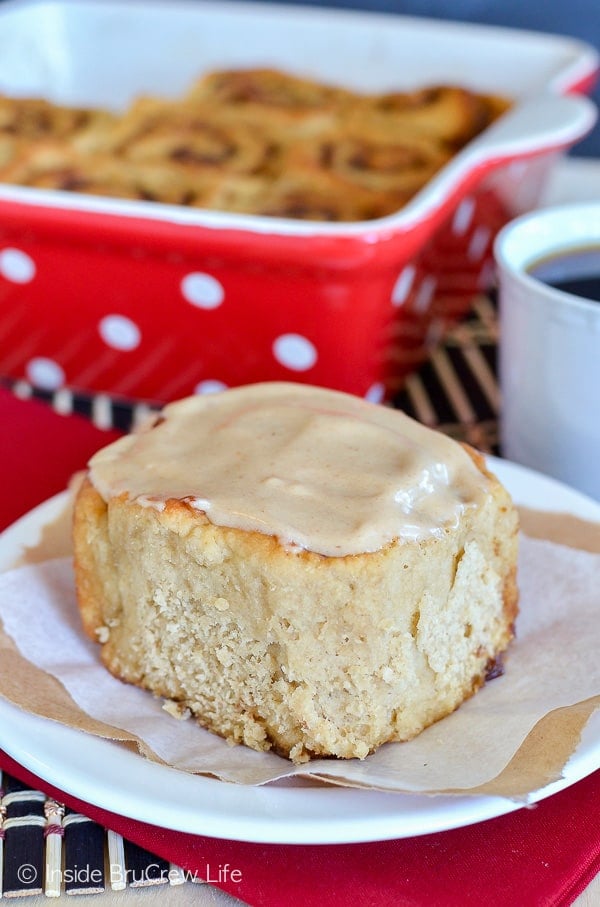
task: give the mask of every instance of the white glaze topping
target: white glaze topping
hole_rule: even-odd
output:
[[[455,526],[466,508],[477,504],[488,491],[488,481],[461,446],[453,440],[414,421],[401,412],[342,393],[291,383],[261,383],[206,396],[190,397],[164,407],[159,423],[123,438],[98,452],[90,461],[90,480],[105,500],[124,494],[141,504],[163,510],[167,499],[178,499],[203,512],[213,524],[274,535],[285,545],[335,557],[379,550],[393,540],[413,540],[438,535]]]

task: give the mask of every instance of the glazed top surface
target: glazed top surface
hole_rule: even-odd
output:
[[[265,383],[241,387],[212,395],[190,397],[165,406],[158,420],[100,450],[90,461],[89,473],[92,483],[105,500],[122,495],[145,506],[163,510],[168,499],[178,499],[203,512],[212,524],[272,535],[290,550],[307,550],[333,557],[377,551],[393,541],[418,540],[440,535],[456,526],[465,510],[482,502],[491,485],[459,443],[418,423],[401,412],[347,394],[299,384]]]

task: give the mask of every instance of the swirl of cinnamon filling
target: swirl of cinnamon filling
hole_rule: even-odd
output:
[[[116,153],[122,158],[134,162],[167,162],[197,171],[206,170],[226,170],[233,173],[254,173],[266,169],[273,153],[272,141],[259,129],[238,121],[234,117],[195,105],[140,105],[126,117],[114,140]]]
[[[263,68],[249,69],[221,70],[208,73],[197,81],[188,95],[188,99],[195,100],[205,99],[233,105],[258,104],[268,107],[287,109],[312,109],[339,103],[350,96],[349,92],[310,79],[298,77],[278,70]]]
[[[30,147],[0,173],[1,178],[13,183],[36,188],[85,193],[97,196],[139,200],[156,201],[173,204],[189,204],[203,192],[203,186],[199,184],[192,186],[189,181],[181,178],[173,168],[163,164],[132,164],[105,156],[84,156],[58,145],[47,141]]]
[[[401,139],[382,131],[368,130],[362,135],[356,128],[346,128],[321,136],[317,140],[302,142],[290,149],[289,156],[290,167],[316,172],[321,171],[347,184],[378,192],[396,192],[395,203],[401,195],[405,200],[421,188],[448,159],[448,152],[417,136],[412,136]]]
[[[55,104],[43,99],[35,98],[13,98],[0,95],[0,134],[13,136],[22,139],[53,138],[66,138],[97,123],[109,121],[113,118],[108,112],[78,107],[68,107]]]
[[[486,103],[485,98],[463,88],[455,86],[432,86],[411,92],[391,92],[364,99],[368,114],[383,115],[398,133],[414,132],[430,136],[455,148],[462,146],[490,123],[492,117],[490,105]]]

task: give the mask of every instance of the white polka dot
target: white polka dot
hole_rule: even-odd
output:
[[[15,283],[27,283],[34,279],[36,271],[35,263],[29,255],[20,250],[13,248],[7,248],[0,252],[0,273],[6,279]]]
[[[495,285],[496,281],[496,267],[493,259],[485,259],[477,279],[478,287],[485,292]]]
[[[219,281],[211,275],[200,272],[187,274],[181,281],[181,292],[185,299],[191,304],[202,309],[211,310],[220,306],[224,300],[225,295],[223,287]]]
[[[486,225],[479,225],[473,232],[467,251],[468,258],[472,261],[476,261],[481,260],[486,252],[491,239],[491,231]]]
[[[373,403],[381,403],[385,395],[385,385],[379,381],[370,386],[365,395],[366,400]]]
[[[475,211],[475,198],[468,196],[461,201],[455,212],[452,223],[452,230],[455,235],[462,236],[466,233],[472,222]]]
[[[101,336],[103,340],[109,347],[122,351],[131,351],[138,347],[141,341],[141,332],[138,326],[130,319],[121,315],[108,315],[101,320],[98,327]]]
[[[65,374],[61,366],[55,361],[49,358],[41,357],[36,357],[28,362],[26,369],[27,378],[32,384],[41,389],[49,391],[53,391],[58,389],[65,383]]]
[[[392,290],[391,299],[394,306],[398,307],[404,304],[410,292],[413,285],[416,272],[415,265],[409,264],[401,271],[396,281]]]
[[[318,358],[315,346],[305,337],[298,334],[291,333],[279,336],[273,343],[273,353],[278,362],[288,368],[294,371],[305,371],[314,366]]]
[[[194,394],[204,395],[218,393],[227,389],[227,385],[222,381],[215,379],[208,379],[198,383],[194,389]]]
[[[427,275],[420,284],[414,298],[413,307],[417,313],[422,314],[428,310],[433,300],[436,289],[436,278],[432,275]]]

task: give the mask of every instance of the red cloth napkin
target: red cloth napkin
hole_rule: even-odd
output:
[[[362,844],[306,846],[254,844],[216,839],[169,831],[107,812],[51,787],[0,752],[0,766],[35,788],[43,790],[150,851],[202,877],[256,907],[278,907],[289,904],[374,907],[481,907],[543,907],[570,904],[600,870],[600,772],[530,808],[466,828],[404,840]],[[22,402],[0,388],[0,474],[3,478],[0,500],[0,526],[5,525],[65,486],[72,472],[83,467],[90,454],[117,435],[99,431],[82,418],[58,416],[41,402]]]
[[[0,530],[46,499],[64,489],[73,473],[84,468],[89,457],[98,449],[118,437],[118,433],[101,431],[93,426],[90,421],[78,416],[60,416],[41,400],[22,401],[0,386],[0,475],[2,479],[2,490],[0,498]]]

